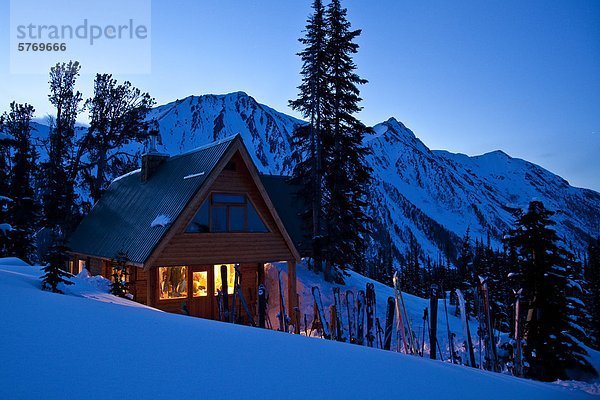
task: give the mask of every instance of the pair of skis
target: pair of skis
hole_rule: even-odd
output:
[[[484,363],[483,367],[487,370],[499,372],[497,360],[497,354],[493,329],[489,299],[489,292],[486,278],[480,276],[478,288],[479,296],[478,302],[479,316],[479,335],[484,345]]]
[[[460,289],[456,289],[456,293],[458,298],[461,318],[463,324],[463,328],[464,346],[466,350],[468,357],[466,361],[468,366],[475,368],[477,367],[475,360],[473,345],[470,331],[470,327],[468,321],[468,317],[466,311],[466,304],[464,296]]]
[[[249,308],[241,289],[241,273],[237,264],[234,267],[235,271],[233,288],[234,288],[232,299],[232,309],[229,308],[228,283],[228,271],[226,265],[221,265],[220,270],[221,280],[222,284],[221,289],[217,290],[217,299],[219,315],[220,320],[226,322],[237,323],[236,306],[238,299],[248,318],[248,321],[251,326],[256,326],[253,316]]]
[[[326,317],[325,319],[325,314],[322,301],[321,294],[319,287],[315,286],[311,289],[314,301],[316,313],[316,317],[319,319],[321,326],[322,337],[326,339],[331,339],[331,336],[328,323]],[[314,326],[314,320],[313,323]]]
[[[397,333],[397,350],[399,353],[401,348],[405,354],[416,354],[418,348],[415,344],[415,340],[411,324],[406,310],[400,286],[400,282],[398,272],[395,272],[393,278],[395,301],[396,327]]]

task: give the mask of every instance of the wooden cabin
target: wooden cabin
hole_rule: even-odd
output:
[[[288,274],[286,305],[288,310],[296,310],[296,264],[299,260],[302,237],[293,192],[284,177],[260,176],[240,136],[236,136],[172,157],[154,152],[144,155],[141,169],[116,179],[71,236],[68,244],[74,258],[69,264],[73,274],[86,267],[91,274],[112,278],[115,257],[126,254],[129,290],[135,301],[169,312],[180,313],[184,310],[192,316],[218,320],[217,291],[222,289],[220,268],[226,268],[230,301],[233,293],[234,266],[238,266],[242,293],[252,313],[256,313],[258,285],[265,281],[264,264],[271,262],[287,262]],[[272,293],[271,298],[276,299],[278,294]]]

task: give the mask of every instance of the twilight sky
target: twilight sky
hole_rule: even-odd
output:
[[[445,1],[345,0],[353,27],[364,29],[359,41],[361,48],[355,59],[362,77],[370,81],[362,90],[364,109],[360,116],[364,123],[372,125],[393,116],[407,125],[429,147],[474,155],[498,149],[536,163],[565,178],[573,185],[600,190],[600,0],[553,1]],[[191,95],[245,91],[259,101],[280,111],[295,115],[287,106],[287,101],[295,96],[299,79],[298,39],[310,9],[310,1],[188,0],[153,0],[152,5],[152,61],[150,74],[116,75],[151,93],[160,104]],[[47,101],[47,75],[9,74],[9,0],[0,0],[0,41],[5,50],[0,57],[0,110],[6,110],[11,100],[33,103],[40,118],[53,110]],[[99,72],[91,65],[84,65],[85,72],[79,80],[79,89],[87,96],[91,95],[93,73]],[[52,1],[40,2],[40,7],[48,7]]]

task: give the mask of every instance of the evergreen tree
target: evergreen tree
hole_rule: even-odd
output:
[[[363,134],[368,129],[353,116],[360,110],[358,85],[365,83],[355,72],[356,67],[351,58],[359,48],[354,42],[361,30],[352,31],[346,17],[346,11],[337,0],[331,3],[326,12],[320,0],[314,0],[313,13],[308,21],[305,37],[299,40],[306,47],[299,53],[303,62],[301,73],[303,78],[298,99],[290,102],[291,106],[309,120],[309,124],[297,128],[294,135],[294,157],[296,164],[293,174],[293,181],[302,187],[300,194],[308,205],[304,216],[307,226],[312,232],[312,256],[317,270],[325,264],[325,279],[329,281],[342,279],[340,272],[348,265],[357,270],[365,269],[365,257],[370,221],[365,212],[367,189],[370,182],[370,170],[363,160],[368,151],[362,144]]]
[[[10,104],[10,111],[5,114],[5,131],[12,137],[11,144],[12,149],[10,158],[11,166],[10,171],[9,196],[12,200],[9,211],[9,221],[11,228],[8,253],[31,263],[34,250],[33,237],[38,217],[38,205],[35,199],[34,178],[36,171],[36,165],[37,153],[31,141],[31,120],[35,109],[30,104],[18,104],[14,102]]]
[[[77,217],[76,196],[74,188],[79,169],[79,164],[82,149],[75,149],[75,142],[76,138],[75,125],[76,119],[82,99],[81,93],[75,90],[76,81],[79,74],[80,67],[79,62],[72,62],[66,63],[61,63],[51,68],[49,81],[50,87],[49,101],[56,109],[56,115],[51,124],[47,145],[48,149],[48,159],[42,167],[43,171],[43,192],[44,226],[53,230],[55,234],[66,234],[74,227]]]
[[[311,234],[313,266],[316,270],[321,270],[322,250],[322,235],[323,191],[322,140],[323,128],[326,117],[324,113],[324,107],[328,93],[327,83],[325,77],[327,70],[326,37],[326,27],[324,17],[324,8],[321,0],[314,0],[312,7],[313,11],[307,22],[305,36],[299,40],[305,48],[298,54],[301,58],[303,65],[301,70],[302,82],[298,88],[300,92],[297,99],[289,102],[292,109],[299,111],[310,123],[306,125],[300,125],[296,128],[292,139],[294,148],[293,157],[295,164],[292,181],[301,187],[299,194],[307,208],[302,215],[307,229]]]
[[[569,284],[566,273],[568,262],[567,252],[559,246],[559,238],[552,228],[554,222],[550,219],[554,213],[546,209],[540,201],[532,201],[526,212],[520,212],[517,217],[515,229],[511,230],[507,240],[514,246],[519,258],[518,271],[529,307],[525,329],[525,340],[524,357],[528,364],[526,375],[539,380],[549,381],[572,378],[575,373],[592,373],[593,369],[584,357],[585,352],[572,336],[572,319],[566,296]]]
[[[84,180],[89,190],[91,199],[96,202],[105,190],[111,177],[119,176],[132,169],[132,165],[138,165],[139,155],[120,151],[123,146],[131,142],[144,142],[149,136],[150,122],[146,121],[147,113],[155,103],[154,99],[147,93],[143,93],[127,81],[120,85],[110,74],[97,74],[94,83],[94,96],[86,101],[85,108],[89,111],[90,119],[90,126],[80,146],[86,149],[89,161],[85,166],[84,173]]]
[[[369,260],[366,269],[356,271],[360,273],[387,285],[391,285],[394,272],[394,257],[391,237],[384,224],[376,224],[372,238],[368,248],[370,252],[367,252]]]
[[[589,342],[590,346],[596,349],[600,349],[600,237],[591,240],[588,246],[587,253],[587,257],[584,275],[588,291],[586,301],[586,309],[589,316],[589,322],[586,326],[589,333]]]
[[[353,58],[359,49],[354,40],[361,34],[361,30],[352,30],[351,25],[347,18],[347,10],[341,6],[340,0],[332,0],[326,11],[326,22],[328,29],[326,48],[328,63],[328,72],[326,76],[330,93],[329,100],[325,106],[329,119],[323,139],[324,171],[324,181],[326,201],[326,269],[325,277],[335,278],[335,271],[343,270],[347,264],[357,269],[363,264],[370,231],[371,220],[365,212],[368,190],[371,180],[371,169],[366,163],[365,158],[369,153],[369,149],[363,145],[363,138],[367,128],[354,116],[362,109],[359,105],[361,100],[358,86],[367,82],[358,76]]]
[[[58,232],[53,232],[53,236],[51,239],[52,246],[48,249],[47,264],[43,269],[45,274],[41,277],[42,281],[42,289],[56,293],[63,293],[59,286],[60,284],[67,285],[74,284],[67,278],[71,275],[64,271],[67,261],[71,258],[68,253],[68,249],[65,245],[62,233]]]
[[[112,294],[121,297],[126,298],[128,293],[127,277],[128,275],[127,268],[127,264],[130,260],[126,252],[119,252],[113,260],[111,260],[112,274],[112,282],[110,292]]]
[[[8,235],[10,226],[8,223],[8,210],[9,204],[13,201],[8,197],[9,187],[9,180],[10,138],[11,137],[4,132],[4,116],[0,114],[0,258],[8,255]]]

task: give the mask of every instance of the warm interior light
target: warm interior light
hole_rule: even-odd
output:
[[[192,282],[193,286],[192,291],[193,289],[193,297],[203,297],[208,296],[208,286],[207,288],[208,280],[208,271],[201,271],[199,272],[193,272],[193,278]]]
[[[168,299],[178,299],[187,297],[187,267],[183,266],[178,267],[158,267],[159,281],[159,299],[163,300]]]
[[[218,290],[222,290],[221,269],[221,265],[227,265],[227,274],[228,294],[233,294],[234,290],[234,281],[235,273],[234,264],[215,264],[214,266],[215,286],[215,290],[214,294],[216,295]]]

